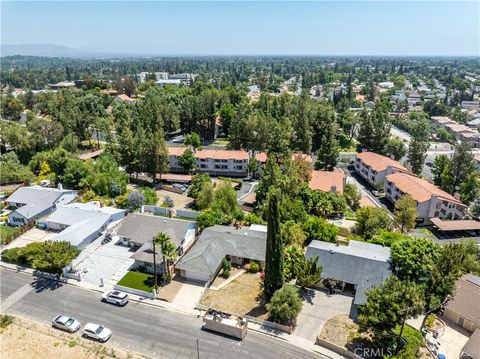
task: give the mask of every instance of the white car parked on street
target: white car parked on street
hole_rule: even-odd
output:
[[[52,326],[59,329],[67,331],[72,333],[77,331],[80,327],[80,323],[76,320],[73,318],[63,315],[58,315],[58,316],[54,318],[52,322]]]
[[[102,293],[102,301],[120,306],[123,306],[127,304],[129,300],[129,298],[127,294],[123,292],[116,290],[113,291]]]
[[[84,326],[83,331],[83,335],[102,342],[105,342],[111,337],[112,333],[110,329],[104,327],[97,324],[92,323],[88,323]]]

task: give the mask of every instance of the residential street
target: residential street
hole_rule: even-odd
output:
[[[199,339],[199,358],[312,358],[320,358],[320,355],[301,349],[284,341],[251,331],[243,341],[236,340],[201,330],[202,320],[169,311],[143,303],[131,302],[123,308],[101,303],[99,293],[34,277],[2,268],[0,272],[1,288],[0,295],[2,312],[49,324],[55,315],[60,314],[71,315],[82,323],[93,322],[104,325],[112,330],[113,334],[109,344],[156,358],[197,358],[196,340]]]

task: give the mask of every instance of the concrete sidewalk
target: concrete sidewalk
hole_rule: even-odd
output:
[[[250,330],[253,330],[257,332],[284,340],[295,346],[312,351],[328,358],[335,359],[343,358],[343,357],[328,349],[317,345],[310,341],[295,335],[296,334],[289,334],[251,322],[249,322],[248,326]],[[167,302],[157,299],[152,299],[139,296],[133,294],[129,294],[130,300],[172,311],[188,316],[199,317],[202,315],[202,311],[192,308]],[[109,285],[102,287],[86,282],[69,279],[62,279],[62,282],[71,285],[95,292],[102,293],[113,289],[113,286]],[[0,266],[15,271],[27,273],[33,275],[35,270],[13,264],[0,261]]]

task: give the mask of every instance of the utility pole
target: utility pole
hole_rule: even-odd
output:
[[[155,238],[152,239],[153,255],[153,260],[154,278],[154,286],[156,292],[157,290],[157,275],[156,258],[156,253],[155,242]]]
[[[196,341],[197,353],[197,359],[200,359],[199,348],[199,341],[197,337]]]
[[[400,347],[402,336],[406,319],[408,315],[410,308],[407,308],[404,315],[401,328],[397,341],[396,351],[396,355],[398,354]]]

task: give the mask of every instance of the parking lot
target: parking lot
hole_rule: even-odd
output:
[[[73,262],[73,268],[78,270],[81,274],[82,281],[97,285],[113,286],[120,279],[124,276],[128,269],[134,262],[130,257],[133,253],[130,247],[116,244],[115,236],[111,242],[101,245],[103,235],[87,246]]]

